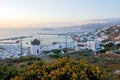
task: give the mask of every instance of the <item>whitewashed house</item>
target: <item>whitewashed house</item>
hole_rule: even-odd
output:
[[[91,50],[95,51],[95,41],[87,41],[87,49],[91,49]]]
[[[36,39],[34,39],[31,43],[31,54],[33,55],[37,55],[41,53],[40,45],[40,41]]]
[[[87,41],[87,49],[90,49],[94,51],[98,51],[104,49],[102,46],[100,46],[98,41],[96,40],[92,41]]]
[[[85,43],[78,43],[77,46],[77,48],[75,49],[80,50],[85,50],[87,46],[87,44]]]
[[[65,42],[61,42],[53,45],[47,45],[42,47],[42,51],[51,51],[53,49],[60,49],[58,50],[62,49],[66,48],[66,47],[70,49],[75,49],[76,45],[75,42],[67,42],[67,46]]]
[[[115,42],[115,44],[120,44],[120,34],[119,36],[114,38]]]

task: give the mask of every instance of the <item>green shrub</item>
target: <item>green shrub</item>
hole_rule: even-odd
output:
[[[95,63],[99,62],[99,59],[97,58],[93,58],[93,61],[91,62]]]
[[[16,58],[12,59],[11,58],[11,62],[15,63],[19,63],[27,61],[32,61],[41,60],[41,58],[32,56],[28,56],[30,57],[21,57],[17,59]]]
[[[56,54],[59,54],[61,51],[62,50],[54,49],[50,51],[54,53]]]
[[[106,52],[105,48],[104,50],[100,50],[101,53],[105,53]]]
[[[34,64],[33,63],[32,61],[28,61],[27,64],[28,65]]]
[[[60,54],[53,54],[49,55],[49,57],[54,58],[60,58]]]
[[[120,54],[120,52],[115,52],[118,54]]]
[[[17,69],[14,67],[9,67],[6,65],[2,65],[4,66],[0,66],[0,80],[10,80],[10,78],[15,77],[17,72]]]
[[[114,44],[113,43],[109,43],[104,46],[108,47],[114,47]]]

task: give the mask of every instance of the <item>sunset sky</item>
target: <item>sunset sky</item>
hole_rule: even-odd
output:
[[[72,25],[81,23],[85,21],[86,20],[93,19],[110,18],[120,18],[120,0],[0,0],[0,28],[17,28],[34,27],[42,27],[46,26],[50,27]]]

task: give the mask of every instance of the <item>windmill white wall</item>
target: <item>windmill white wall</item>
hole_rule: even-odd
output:
[[[40,46],[41,45],[31,45],[31,54],[33,55],[37,55],[41,53]]]
[[[40,42],[39,40],[35,39],[31,42],[31,54],[33,55],[37,55],[41,53]]]

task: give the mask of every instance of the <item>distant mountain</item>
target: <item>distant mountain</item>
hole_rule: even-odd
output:
[[[78,26],[76,27],[80,27],[82,29],[90,29],[95,30],[101,28],[107,27],[111,26],[118,25],[120,24],[120,21],[116,22],[112,22],[100,23],[90,23]]]
[[[67,27],[62,27],[65,29],[72,29],[70,28],[75,29],[89,30],[91,31],[102,28],[116,25],[120,25],[120,18],[116,18],[114,19],[99,19],[89,20],[88,23],[84,24],[71,26]]]

